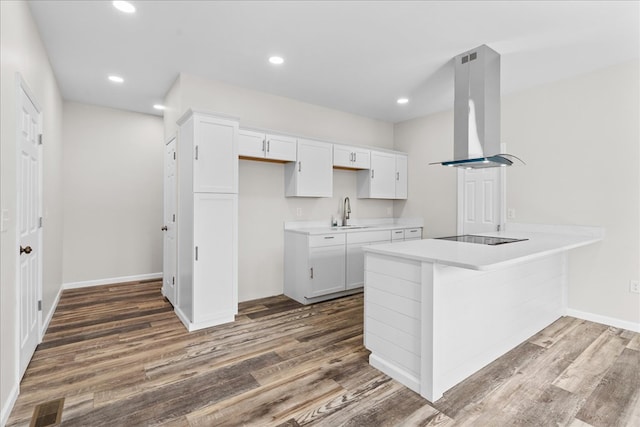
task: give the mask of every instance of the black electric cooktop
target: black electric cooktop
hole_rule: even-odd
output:
[[[455,241],[468,243],[472,243],[490,245],[494,246],[509,243],[529,240],[527,239],[520,239],[500,237],[487,236],[473,235],[461,235],[459,236],[453,236],[437,238],[438,239]]]

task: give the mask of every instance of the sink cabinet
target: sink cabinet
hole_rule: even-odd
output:
[[[309,235],[285,231],[284,282],[284,294],[303,304],[329,299],[326,295],[333,295],[345,290],[345,233],[336,233],[316,235]]]
[[[303,304],[308,304],[360,292],[364,285],[364,246],[421,238],[421,227],[401,229],[376,229],[353,232],[341,231],[323,234],[308,234],[285,230],[284,267],[284,294],[289,297]],[[392,240],[392,235],[397,236]]]

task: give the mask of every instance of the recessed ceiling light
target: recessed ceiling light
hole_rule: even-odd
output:
[[[159,110],[164,110],[167,108],[163,105],[159,104],[155,104],[154,106],[153,104],[153,108]]]
[[[122,12],[130,14],[135,12],[136,8],[130,3],[126,1],[113,1],[112,3],[114,7]]]
[[[409,101],[409,99],[407,98],[398,98],[397,101],[398,104],[407,104]]]
[[[271,64],[278,65],[283,64],[284,60],[282,57],[278,56],[272,56],[268,59]]]
[[[121,77],[116,75],[112,75],[108,76],[108,78],[111,82],[118,83],[123,83],[124,81],[125,80]]]

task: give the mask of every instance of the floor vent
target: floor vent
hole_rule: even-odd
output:
[[[64,402],[64,398],[38,404],[34,410],[31,422],[29,427],[40,427],[55,426],[60,424]]]

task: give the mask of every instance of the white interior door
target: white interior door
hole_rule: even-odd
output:
[[[18,131],[18,198],[17,215],[19,248],[16,248],[18,252],[19,313],[20,365],[20,376],[23,375],[40,340],[41,311],[39,306],[42,290],[41,267],[42,258],[41,217],[41,183],[40,112],[28,94],[25,86],[21,83],[19,92]]]
[[[496,231],[503,222],[502,212],[504,203],[503,178],[503,168],[482,168],[480,169],[459,169],[458,174],[458,234],[473,234]]]
[[[176,190],[177,186],[176,177],[176,139],[172,138],[166,145],[165,153],[164,172],[164,207],[163,212],[164,224],[163,229],[164,233],[163,262],[163,294],[175,307],[177,303],[176,280],[176,254],[177,256],[176,227],[177,195]]]

